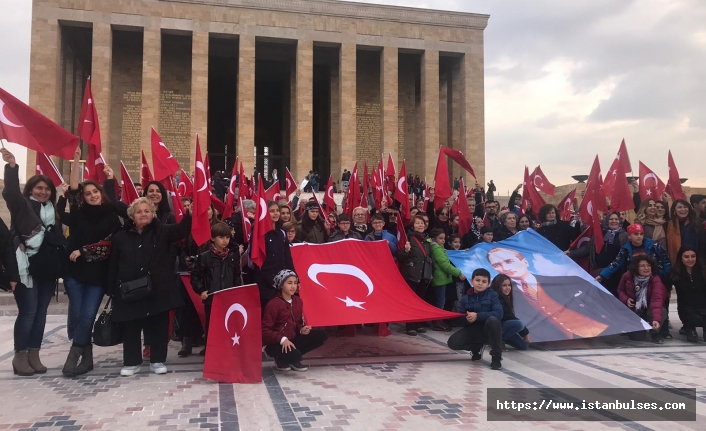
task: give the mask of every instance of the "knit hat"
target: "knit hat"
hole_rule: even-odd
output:
[[[306,211],[315,210],[319,210],[320,208],[318,204],[314,201],[308,201],[305,208]]]
[[[491,227],[487,226],[483,226],[480,230],[481,235],[488,233],[493,233],[493,229]]]
[[[630,235],[636,233],[644,233],[644,229],[643,226],[637,223],[633,223],[635,224],[631,224],[627,229],[628,234]]]
[[[293,271],[287,269],[283,269],[276,274],[273,280],[273,287],[279,291],[286,280],[290,277],[297,277],[297,274]]]

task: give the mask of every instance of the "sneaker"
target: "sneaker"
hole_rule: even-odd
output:
[[[141,366],[137,365],[138,366],[126,366],[121,369],[120,374],[122,376],[131,376],[137,373],[139,373]]]
[[[150,366],[150,370],[156,374],[166,374],[167,372],[167,368],[165,364],[163,363],[151,363]]]
[[[679,335],[688,335],[688,334],[687,330],[685,326],[682,326],[679,331]]]
[[[659,334],[653,334],[652,337],[652,342],[656,344],[664,344],[664,340],[662,336]]]
[[[502,368],[501,361],[503,356],[499,355],[493,355],[492,358],[490,366],[492,370],[498,370]]]
[[[426,329],[422,327],[420,327],[416,329],[416,333],[422,334],[426,333]]]
[[[691,330],[686,331],[686,336],[688,341],[691,342],[696,343],[698,340],[698,335],[695,329],[691,329]]]
[[[417,336],[418,332],[415,330],[408,330],[406,331],[407,335],[413,336]]]
[[[275,360],[275,369],[279,371],[288,371],[291,369],[290,365],[284,362],[281,362],[276,359]]]
[[[303,372],[308,370],[308,367],[301,362],[298,362],[294,364],[289,364],[292,370],[296,371]]]

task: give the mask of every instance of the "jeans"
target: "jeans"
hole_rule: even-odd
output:
[[[33,288],[28,288],[22,284],[18,284],[15,290],[14,295],[18,308],[18,315],[15,322],[14,329],[14,337],[15,351],[25,351],[29,349],[36,350],[40,349],[45,327],[48,306],[54,294],[57,280],[53,280],[33,278]]]
[[[328,335],[324,330],[318,329],[312,329],[310,333],[306,335],[300,334],[290,341],[297,347],[286,353],[282,353],[282,346],[278,344],[276,345],[267,345],[265,350],[268,355],[275,358],[276,361],[285,362],[288,364],[295,364],[301,361],[303,355],[321,346],[327,341]]]
[[[447,286],[452,286],[455,290],[455,285],[456,284],[452,283],[448,285],[434,286],[436,296],[435,305],[438,308],[443,310],[445,306],[446,298],[446,294]]]
[[[519,320],[509,320],[502,322],[502,339],[508,344],[516,349],[521,350],[528,350],[529,344],[518,334],[525,326],[523,322]]]
[[[161,313],[145,317],[140,319],[128,321],[122,323],[123,335],[123,360],[124,366],[134,366],[141,365],[142,361],[142,351],[141,334],[144,329],[145,338],[149,338],[150,353],[150,363],[165,363],[167,356],[167,349],[169,338],[169,320],[170,312],[166,311]]]
[[[477,321],[469,325],[462,328],[450,336],[447,342],[448,347],[453,350],[468,350],[474,353],[479,353],[484,344],[490,344],[491,348],[490,354],[494,356],[502,354],[501,342],[502,338],[502,325],[500,319],[492,315],[484,322]]]
[[[95,286],[80,282],[71,278],[65,278],[64,282],[69,298],[69,320],[73,326],[73,343],[79,345],[87,345],[92,343],[92,331],[97,313],[104,295],[104,289],[100,286]]]

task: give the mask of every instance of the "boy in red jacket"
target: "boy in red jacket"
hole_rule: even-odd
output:
[[[301,362],[304,354],[319,347],[325,343],[328,337],[326,332],[320,329],[313,329],[305,324],[303,317],[303,302],[299,296],[294,296],[298,288],[298,278],[295,272],[285,269],[279,272],[274,278],[274,286],[278,291],[275,297],[266,304],[262,321],[262,335],[266,353],[275,359],[276,369],[282,371],[288,370],[305,371],[309,368]]]

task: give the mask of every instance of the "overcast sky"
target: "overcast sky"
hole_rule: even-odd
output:
[[[593,157],[598,153],[605,173],[616,153],[621,139],[626,138],[634,172],[640,159],[667,182],[667,150],[671,149],[681,176],[689,178],[688,186],[706,186],[706,171],[703,160],[706,153],[706,2],[701,0],[493,0],[361,0],[367,3],[378,3],[491,14],[485,34],[485,67],[486,155],[487,179],[493,178],[501,195],[521,182],[525,162],[532,167],[541,163],[544,172],[555,185],[570,183],[573,174],[588,174]],[[0,0],[0,23],[6,43],[0,44],[0,86],[26,102],[28,95],[31,0]]]

